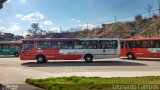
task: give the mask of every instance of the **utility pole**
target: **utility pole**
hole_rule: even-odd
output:
[[[87,31],[88,29],[88,20],[87,22]]]
[[[148,4],[146,10],[148,11],[149,15],[149,20],[151,16],[151,11],[153,7],[152,5]]]
[[[22,37],[23,35],[23,29],[22,31]]]
[[[160,0],[158,0],[158,4],[159,8],[158,7],[159,13],[158,20],[160,24]]]
[[[60,29],[59,33],[61,33],[61,26]]]
[[[115,14],[115,24],[117,21],[117,16]]]
[[[80,31],[83,31],[83,27],[84,26],[80,25]]]

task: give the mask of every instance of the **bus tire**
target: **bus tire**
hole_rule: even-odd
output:
[[[84,56],[85,62],[90,63],[92,62],[93,58],[94,57],[90,54],[88,54]]]
[[[17,52],[15,52],[14,55],[15,57],[19,57],[19,53]]]
[[[45,58],[45,56],[41,55],[39,55],[35,58],[37,59],[37,63],[46,63],[47,62]]]
[[[132,53],[128,53],[127,56],[128,59],[131,60],[136,59],[135,55]]]

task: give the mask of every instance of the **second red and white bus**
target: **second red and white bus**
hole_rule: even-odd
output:
[[[139,39],[122,39],[121,42],[121,51],[120,56],[123,57],[127,57],[129,59],[144,58],[160,58],[160,38],[141,38]]]
[[[98,39],[100,38],[94,39],[88,39],[70,38],[49,38],[47,39],[26,39],[22,40],[22,49],[20,55],[20,59],[23,60],[37,60],[38,63],[43,63],[48,61],[49,60],[74,60],[83,59],[87,62],[92,62],[93,59],[97,59],[112,58],[118,58],[120,53],[120,40],[117,38],[106,38]]]

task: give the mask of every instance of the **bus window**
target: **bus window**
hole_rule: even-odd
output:
[[[151,45],[150,41],[142,41],[142,47],[145,48],[150,48],[151,46]]]
[[[73,49],[74,45],[73,41],[63,41],[63,43],[62,48],[65,49]]]
[[[152,43],[152,48],[160,48],[160,41],[152,41],[152,42],[151,45]]]
[[[9,49],[10,45],[8,44],[2,44],[1,47],[1,49]]]
[[[74,49],[85,49],[85,41],[76,41],[74,42],[75,44]]]
[[[111,49],[117,49],[118,47],[118,41],[116,40],[111,40]]]
[[[121,48],[122,50],[124,47],[124,41],[122,41],[120,42]]]
[[[43,50],[48,48],[48,43],[46,42],[38,41],[37,43],[36,41],[36,46],[38,50]]]
[[[24,51],[28,51],[32,50],[34,46],[34,42],[32,41],[27,41],[29,42],[24,42],[22,45],[22,50]]]
[[[98,49],[98,41],[92,40],[87,40],[86,43],[86,49]]]
[[[110,49],[110,41],[108,40],[100,40],[99,43],[99,49]]]
[[[61,42],[59,41],[50,41],[49,44],[49,49],[60,49],[61,47]]]
[[[136,42],[134,41],[127,41],[126,44],[126,48],[136,48]]]
[[[142,41],[136,41],[136,48],[142,48]]]

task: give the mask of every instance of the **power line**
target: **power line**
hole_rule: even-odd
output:
[[[116,21],[116,23],[118,19],[119,20],[127,18],[133,17],[137,15],[141,15],[146,14],[149,12],[147,11],[145,12],[143,12],[132,15],[121,17],[117,18],[117,17],[116,15],[114,19],[112,19],[98,23],[96,23],[93,25],[101,24],[105,22],[111,22]],[[159,15],[160,13],[160,9],[154,9],[155,10],[150,10],[150,13],[155,11],[159,10]],[[158,7],[160,8],[160,6]]]

